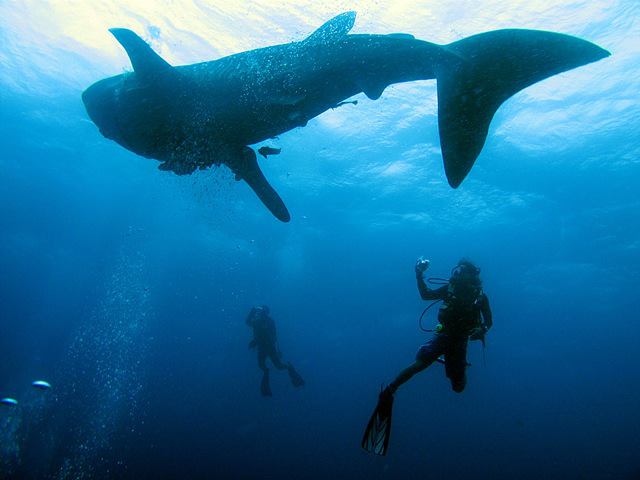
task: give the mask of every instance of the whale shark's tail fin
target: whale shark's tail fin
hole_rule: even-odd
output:
[[[567,35],[543,31],[510,29],[493,31],[469,37],[442,47],[464,60],[441,65],[437,75],[439,133],[446,175],[449,183],[454,188],[458,187],[471,169],[485,142],[490,122],[500,105],[511,96],[528,86],[551,76],[601,59],[611,54],[607,51],[590,42]]]
[[[237,180],[244,180],[252,189],[263,203],[271,212],[276,218],[283,222],[290,222],[290,215],[284,203],[278,194],[268,182],[261,171],[258,165],[255,152],[250,147],[243,147],[229,162],[225,162],[234,173]]]

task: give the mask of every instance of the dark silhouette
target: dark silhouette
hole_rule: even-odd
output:
[[[423,277],[430,264],[428,260],[418,259],[415,269],[418,289],[423,300],[443,301],[438,313],[438,324],[431,339],[418,350],[415,362],[400,372],[394,380],[380,393],[378,405],[371,418],[362,441],[362,447],[373,453],[384,455],[387,451],[390,433],[393,396],[397,389],[415,375],[428,367],[434,362],[444,363],[446,375],[449,379],[453,390],[458,393],[462,392],[466,386],[467,348],[469,339],[484,341],[486,332],[492,327],[492,316],[488,298],[483,291],[480,276],[480,269],[467,259],[461,259],[452,272],[450,279],[437,289],[429,289]]]
[[[88,88],[82,96],[87,112],[102,134],[139,155],[160,160],[159,168],[182,175],[222,163],[232,170],[237,180],[244,180],[276,218],[287,223],[291,218],[283,201],[261,173],[252,145],[305,125],[313,118],[362,92],[372,100],[378,99],[388,85],[397,83],[437,78],[439,131],[446,176],[451,186],[456,188],[470,171],[484,144],[491,120],[501,104],[517,92],[545,78],[605,58],[609,52],[589,42],[566,35],[544,31],[512,29],[485,32],[443,46],[419,40],[408,34],[370,35],[349,33],[355,22],[356,12],[346,12],[328,21],[304,40],[240,53],[209,62],[173,67],[153,51],[148,44],[131,30],[116,28],[109,30],[128,53],[134,71],[101,80]]]
[[[259,307],[253,307],[249,313],[246,320],[247,325],[253,329],[253,338],[249,344],[249,348],[256,348],[259,368],[263,371],[263,377],[261,383],[261,392],[263,396],[272,396],[269,378],[269,370],[266,365],[266,359],[269,358],[274,367],[279,370],[287,369],[292,383],[295,387],[300,387],[304,385],[304,381],[294,368],[290,362],[286,364],[282,362],[282,355],[278,346],[275,323],[269,314],[269,308],[265,305]]]

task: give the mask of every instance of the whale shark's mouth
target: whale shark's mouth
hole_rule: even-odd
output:
[[[82,93],[82,99],[88,114],[91,119],[98,127],[100,131],[105,137],[115,140],[119,140],[120,132],[117,120],[117,100],[116,98],[117,86],[121,81],[116,77],[112,77],[97,82],[92,85]]]

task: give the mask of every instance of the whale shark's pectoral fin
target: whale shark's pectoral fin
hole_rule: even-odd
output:
[[[338,15],[325,23],[310,35],[305,41],[308,43],[326,43],[337,40],[347,35],[354,26],[357,12],[351,11]]]
[[[125,50],[128,55],[134,70],[140,76],[145,79],[151,79],[160,75],[167,74],[173,74],[173,67],[161,57],[141,38],[137,34],[130,30],[122,28],[113,28],[109,30]]]
[[[266,207],[270,210],[272,214],[282,222],[286,222],[290,221],[290,215],[284,203],[280,197],[267,181],[260,169],[257,161],[255,152],[250,148],[245,146],[236,152],[225,162],[233,172],[236,180],[243,180],[249,185]]]

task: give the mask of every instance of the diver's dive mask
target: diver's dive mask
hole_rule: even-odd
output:
[[[480,288],[481,282],[479,274],[480,274],[480,268],[475,266],[473,263],[465,259],[464,259],[459,262],[457,266],[452,269],[450,283],[458,285],[468,285],[476,288]]]

